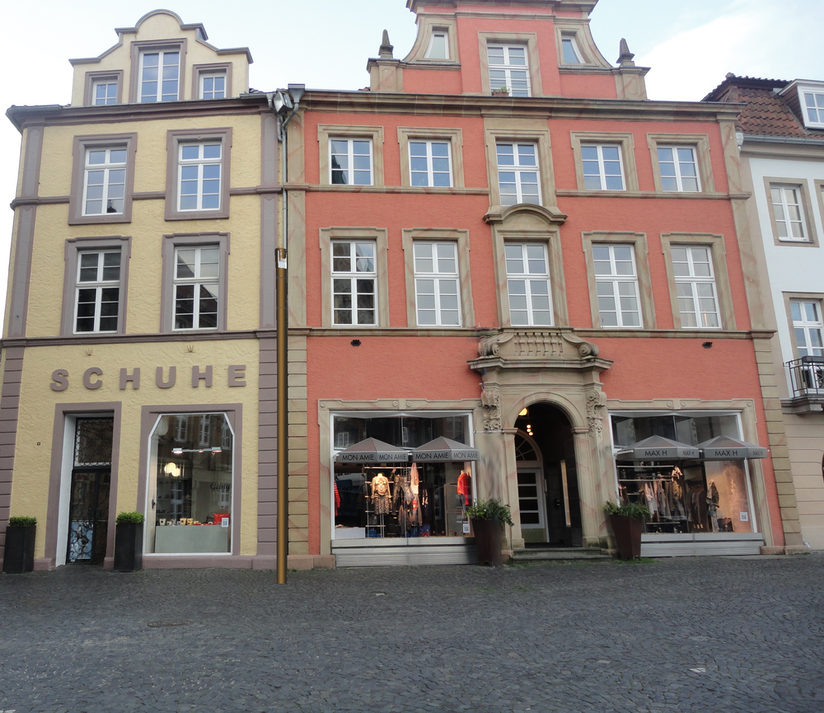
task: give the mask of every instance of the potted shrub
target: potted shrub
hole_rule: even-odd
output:
[[[502,504],[495,499],[479,500],[467,509],[467,514],[471,521],[478,553],[478,560],[480,564],[488,564],[492,566],[501,566],[502,559],[503,525],[513,525],[509,506]]]
[[[117,515],[116,522],[114,569],[118,571],[134,571],[142,568],[143,530],[144,516],[141,512],[122,512]]]
[[[619,559],[624,560],[640,559],[642,526],[644,521],[651,514],[646,505],[634,503],[626,503],[618,505],[608,501],[604,505],[616,543],[617,554]]]
[[[9,519],[6,532],[4,552],[3,571],[7,573],[20,573],[33,571],[34,565],[34,550],[36,531],[36,518],[28,516],[16,516]]]

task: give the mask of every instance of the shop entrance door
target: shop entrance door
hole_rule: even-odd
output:
[[[107,545],[113,418],[77,418],[75,431],[73,464],[69,506],[69,528],[66,561],[72,563],[102,564],[105,557]]]

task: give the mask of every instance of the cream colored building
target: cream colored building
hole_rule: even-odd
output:
[[[276,121],[264,94],[248,92],[250,53],[246,48],[219,49],[209,44],[202,24],[185,24],[173,12],[159,10],[143,16],[133,28],[117,29],[117,43],[97,57],[72,60],[74,79],[71,106],[12,107],[8,115],[22,135],[2,361],[0,522],[16,514],[37,516],[36,568],[51,568],[71,562],[112,563],[116,514],[126,510],[146,513],[144,566],[274,566],[275,553],[275,333],[274,256],[279,218]]]

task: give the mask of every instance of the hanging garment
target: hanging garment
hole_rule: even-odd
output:
[[[472,502],[472,480],[470,475],[462,469],[458,477],[457,486],[457,491],[458,495],[463,497],[463,504],[469,506]]]
[[[410,485],[413,496],[417,497],[419,493],[419,475],[416,463],[413,462],[411,466],[410,473]]]
[[[392,507],[392,503],[391,490],[388,478],[380,472],[375,476],[371,482],[371,488],[372,508],[375,514],[381,515],[390,514]]]

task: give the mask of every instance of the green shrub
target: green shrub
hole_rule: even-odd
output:
[[[626,503],[619,505],[607,501],[604,506],[605,512],[610,515],[616,515],[626,517],[637,520],[644,520],[650,516],[650,511],[646,505],[634,503]]]
[[[495,499],[479,500],[465,511],[470,519],[483,520],[497,520],[502,523],[513,525],[509,506],[502,504]]]
[[[144,517],[143,513],[137,512],[122,512],[117,515],[116,524],[144,524]]]
[[[8,526],[14,528],[23,528],[35,526],[37,522],[36,517],[28,516],[14,516],[9,518]]]

